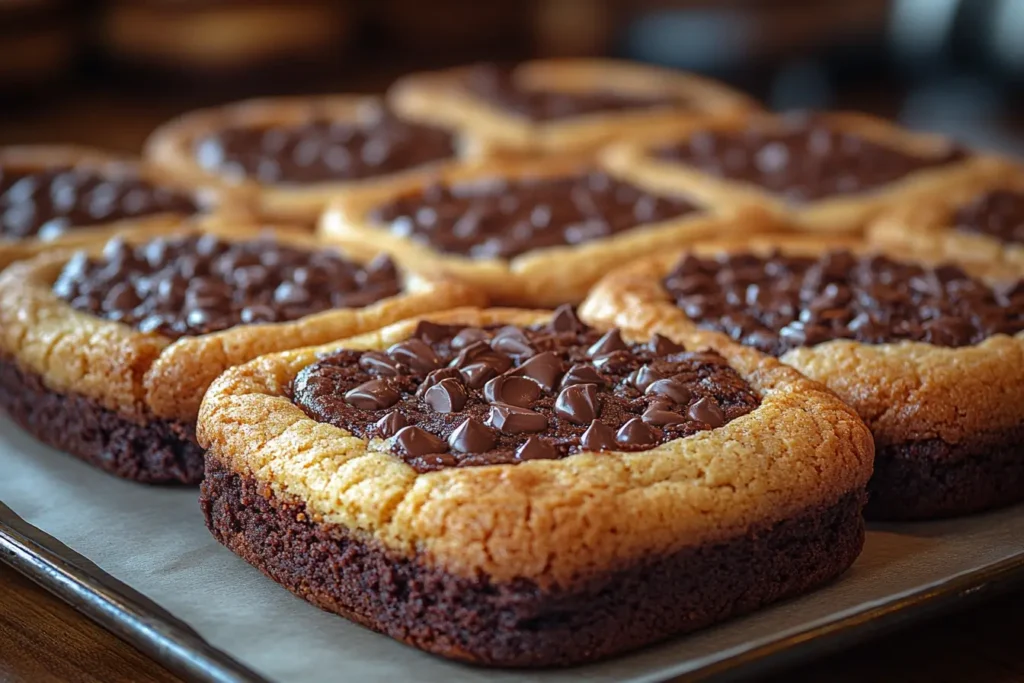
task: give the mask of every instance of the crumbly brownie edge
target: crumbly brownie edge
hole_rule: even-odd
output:
[[[194,426],[183,422],[153,418],[142,424],[104,407],[94,400],[80,395],[59,393],[49,390],[38,375],[25,371],[10,357],[0,357],[0,407],[7,412],[16,423],[39,440],[118,477],[149,484],[199,484],[203,475],[203,450],[196,442]]]
[[[754,530],[732,540],[688,548],[671,555],[611,570],[567,587],[546,589],[526,580],[495,584],[483,576],[468,579],[427,564],[422,558],[402,556],[344,528],[318,523],[307,517],[303,502],[279,498],[264,482],[232,471],[209,456],[199,499],[209,528],[219,541],[268,576],[307,601],[402,642],[445,657],[484,665],[516,667],[566,666],[602,659],[697,629],[807,591],[839,575],[856,559],[864,543],[863,490],[851,491],[834,504],[813,509],[800,516]]]
[[[869,501],[864,514],[870,519],[891,521],[934,519],[968,514],[1024,501],[1024,421],[1010,428],[967,435],[958,444],[950,444],[938,438],[879,446],[876,451],[874,474],[869,483]]]

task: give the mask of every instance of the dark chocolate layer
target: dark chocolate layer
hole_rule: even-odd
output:
[[[963,515],[1024,501],[1024,423],[1009,429],[967,435],[959,444],[950,444],[938,439],[886,445],[877,448],[874,474],[869,486],[869,502],[865,512],[869,518],[879,520],[903,520],[930,519]]]
[[[995,190],[979,197],[957,210],[953,219],[954,226],[961,231],[979,233],[999,240],[1007,244],[1024,245],[1024,192],[1007,190]]]
[[[39,440],[116,476],[148,484],[197,484],[203,477],[203,449],[196,443],[194,427],[181,422],[152,418],[141,424],[106,408],[90,398],[73,394],[62,394],[49,390],[37,375],[23,371],[12,359],[0,357],[0,406],[23,428]]]
[[[563,666],[599,660],[707,626],[809,590],[837,576],[854,561],[863,546],[862,491],[851,492],[831,506],[812,509],[798,517],[748,531],[745,535],[719,543],[702,545],[602,572],[562,587],[545,589],[525,579],[502,584],[481,576],[467,579],[426,563],[423,558],[401,556],[343,528],[311,522],[302,502],[278,499],[263,483],[229,471],[211,458],[201,490],[201,505],[211,532],[222,543],[270,577],[307,601],[407,644],[445,657],[487,665],[519,667]]]

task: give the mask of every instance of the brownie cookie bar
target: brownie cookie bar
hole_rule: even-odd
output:
[[[215,210],[222,211],[210,189],[188,188],[160,176],[131,160],[84,148],[32,146],[0,148],[0,269],[14,261],[57,247],[76,247],[123,231],[156,230],[207,217]]]
[[[836,248],[833,241],[794,239],[704,244],[683,254],[668,254],[627,266],[598,285],[582,309],[585,318],[673,336],[678,330],[711,329],[778,358],[812,378],[825,383],[859,412],[875,434],[877,453],[867,513],[876,519],[922,519],[959,515],[1024,500],[1024,268],[1009,279],[991,283],[950,264],[929,264],[860,247],[858,252]]]
[[[367,331],[411,315],[478,301],[474,294],[447,279],[398,269],[386,258],[358,261],[294,235],[271,235],[224,229],[213,233],[111,240],[101,250],[49,253],[11,266],[0,277],[0,404],[20,424],[39,439],[118,476],[149,483],[197,483],[202,476],[202,452],[195,440],[194,427],[202,395],[224,369],[266,353],[320,343]]]
[[[954,259],[990,268],[1024,270],[1024,168],[1005,168],[989,174],[985,174],[946,191],[895,207],[872,222],[867,231],[869,240],[893,251],[901,250],[928,255],[934,259]]]
[[[430,124],[457,127],[488,143],[490,147],[508,153],[552,153],[593,150],[610,141],[685,121],[727,118],[759,108],[751,99],[718,83],[678,71],[609,60],[591,59],[562,59],[525,62],[511,69],[484,64],[437,72],[412,74],[397,81],[388,92],[389,103],[401,114]]]
[[[327,96],[252,100],[190,113],[157,129],[148,141],[146,155],[150,162],[182,182],[195,185],[213,184],[266,219],[313,223],[330,198],[351,188],[379,188],[430,175],[474,156],[473,145],[463,136],[454,135],[450,130],[403,120],[387,109],[377,97]]]
[[[229,371],[214,384],[203,403],[198,432],[208,457],[200,501],[209,527],[219,541],[303,599],[415,647],[450,658],[486,665],[525,667],[568,665],[601,659],[696,629],[812,589],[847,569],[863,543],[862,503],[874,456],[870,434],[854,412],[823,387],[759,353],[703,332],[679,338],[686,346],[658,336],[643,340],[588,328],[565,306],[553,314],[505,309],[452,311],[327,346],[266,356]]]
[[[770,231],[775,226],[766,211],[725,202],[707,203],[649,180],[639,182],[627,173],[614,172],[598,161],[547,158],[536,160],[495,160],[442,173],[434,180],[412,180],[403,187],[351,193],[335,201],[321,219],[319,235],[356,252],[385,250],[403,264],[431,263],[486,291],[493,303],[548,307],[581,301],[591,286],[610,269],[628,260],[685,242],[726,234],[750,234]]]
[[[781,116],[756,115],[745,118],[683,125],[668,134],[637,142],[625,142],[608,152],[610,163],[645,177],[656,178],[708,201],[743,201],[764,206],[802,230],[837,232],[860,231],[868,220],[892,203],[947,190],[989,168],[1004,166],[1007,162],[967,151],[939,136],[911,133],[885,121],[857,113],[798,113]]]

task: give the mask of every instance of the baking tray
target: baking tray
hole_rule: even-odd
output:
[[[187,680],[226,682],[357,680],[492,681],[687,681],[733,679],[834,650],[921,616],[957,606],[1024,580],[1024,506],[963,519],[922,524],[880,525],[869,530],[864,554],[847,574],[821,590],[707,630],[602,663],[563,670],[523,672],[479,669],[428,656],[316,609],[284,591],[215,542],[203,526],[194,490],[144,487],[116,480],[34,442],[4,418],[0,418],[0,523],[0,558]]]

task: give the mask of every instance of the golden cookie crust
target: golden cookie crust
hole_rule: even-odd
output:
[[[826,233],[859,232],[872,217],[897,202],[911,202],[917,198],[947,191],[983,173],[1006,166],[1006,161],[978,154],[944,166],[919,171],[874,191],[820,199],[796,207],[753,184],[711,176],[683,163],[661,160],[654,156],[654,151],[665,144],[684,139],[699,131],[727,131],[742,130],[754,125],[772,129],[784,125],[784,116],[755,114],[710,122],[681,123],[668,133],[648,135],[639,140],[621,142],[607,151],[606,156],[612,167],[629,169],[639,177],[655,179],[710,202],[739,201],[759,206],[801,230]],[[814,115],[830,127],[850,132],[905,153],[940,153],[951,148],[952,142],[942,136],[910,132],[882,119],[859,113],[831,112]]]
[[[297,373],[324,353],[343,348],[380,349],[411,335],[417,321],[406,321],[341,343],[265,356],[226,373],[214,383],[203,402],[198,429],[199,440],[214,461],[270,487],[277,496],[302,500],[314,520],[364,534],[391,551],[419,557],[460,577],[486,576],[496,582],[525,579],[543,587],[564,586],[602,569],[741,534],[752,525],[775,522],[819,505],[830,504],[866,485],[872,469],[873,446],[870,434],[854,412],[823,387],[774,360],[719,337],[684,332],[679,339],[695,346],[716,348],[763,398],[760,408],[719,428],[638,453],[580,453],[564,459],[444,470],[420,475],[389,451],[385,440],[361,440],[334,426],[312,420],[287,398],[288,386]],[[551,312],[499,309],[466,309],[423,317],[432,321],[476,325],[499,323],[523,325],[547,321]]]
[[[869,241],[894,252],[901,251],[918,254],[925,254],[932,259],[976,263],[983,267],[994,264],[1001,268],[1024,270],[1024,245],[1006,243],[992,236],[957,230],[953,222],[957,210],[990,192],[997,190],[1024,192],[1024,167],[1005,165],[978,174],[954,187],[948,188],[897,205],[880,215],[867,226],[866,237]]]
[[[174,229],[184,222],[197,224],[206,221],[242,221],[246,216],[240,209],[226,201],[210,186],[184,184],[142,164],[129,156],[119,155],[84,147],[39,145],[35,146],[17,146],[0,148],[0,167],[40,170],[55,167],[75,167],[90,168],[117,175],[128,174],[140,177],[147,181],[191,194],[205,211],[196,216],[167,213],[128,219],[73,229],[53,240],[0,238],[0,270],[15,261],[25,259],[56,248],[76,248],[123,233],[129,233],[157,228]]]
[[[481,302],[477,294],[450,278],[427,271],[402,269],[404,292],[359,309],[334,309],[289,322],[237,326],[220,332],[172,340],[159,334],[141,332],[129,326],[76,311],[53,294],[50,287],[73,252],[65,250],[40,255],[32,260],[16,263],[0,274],[0,355],[11,357],[22,370],[41,377],[49,391],[84,396],[119,414],[139,422],[155,417],[194,423],[204,393],[214,379],[226,369],[266,353],[315,344],[359,334],[416,314]],[[252,239],[264,233],[248,228],[220,226],[205,231],[232,242]],[[286,232],[275,235],[284,244],[314,248],[319,244],[307,236]],[[134,245],[167,232],[152,227],[131,233],[125,240]],[[103,250],[101,241],[88,248],[93,254]],[[181,229],[178,234],[201,232]]]
[[[353,188],[380,189],[403,185],[413,179],[426,177],[462,162],[468,162],[480,155],[480,148],[466,136],[456,137],[457,159],[444,160],[398,172],[361,180],[320,182],[306,185],[268,185],[252,179],[231,180],[201,167],[195,160],[193,146],[196,140],[227,127],[259,127],[271,125],[299,125],[312,120],[327,118],[343,122],[365,120],[379,114],[384,104],[380,98],[372,96],[335,95],[331,96],[289,97],[256,99],[190,112],[161,126],[147,139],[144,155],[148,162],[187,185],[213,185],[265,220],[312,224],[333,196],[340,191]]]
[[[813,379],[821,381],[857,410],[871,429],[879,446],[935,439],[954,445],[982,432],[1015,428],[1024,422],[1024,332],[1014,336],[996,335],[974,346],[948,348],[910,341],[873,345],[845,340],[834,340],[811,347],[794,348],[778,359]],[[720,334],[702,330],[676,306],[660,282],[685,253],[707,256],[725,252],[752,252],[764,255],[775,250],[791,255],[816,255],[833,248],[845,248],[861,254],[885,251],[853,239],[825,239],[812,236],[790,236],[745,241],[722,240],[632,263],[613,273],[596,286],[580,310],[581,317],[590,324],[616,325],[640,334]],[[976,277],[1024,278],[1024,269],[994,269],[983,264],[966,263],[964,269]],[[929,265],[938,263],[916,253],[913,260]],[[906,252],[888,252],[894,258],[907,261]]]
[[[475,259],[462,255],[445,253],[392,234],[387,229],[372,222],[369,216],[376,207],[402,196],[421,192],[430,183],[422,179],[411,179],[402,186],[352,192],[338,198],[321,218],[318,234],[324,241],[338,244],[356,253],[388,252],[400,263],[429,265],[449,272],[486,293],[493,304],[546,307],[582,301],[591,286],[612,268],[628,260],[712,236],[758,234],[779,229],[778,223],[763,209],[723,201],[701,202],[705,209],[684,216],[623,231],[609,237],[577,244],[537,249],[509,259]],[[526,160],[496,159],[471,167],[452,169],[439,175],[435,180],[448,184],[499,177],[511,179],[529,177],[560,178],[591,169],[605,170],[614,177],[646,191],[663,194],[680,193],[657,179],[640,177],[629,169],[617,169],[597,161],[584,161],[574,157]]]
[[[678,95],[693,100],[695,110],[623,111],[590,114],[552,122],[533,122],[523,117],[508,113],[467,91],[461,84],[472,67],[413,74],[398,80],[386,94],[392,107],[409,118],[429,123],[453,126],[470,132],[498,153],[550,153],[593,150],[612,140],[689,120],[718,118],[761,109],[753,99],[714,81],[679,71],[605,59],[551,59],[523,62],[513,70],[513,79],[527,87],[571,93],[578,92],[609,91],[638,96]]]

